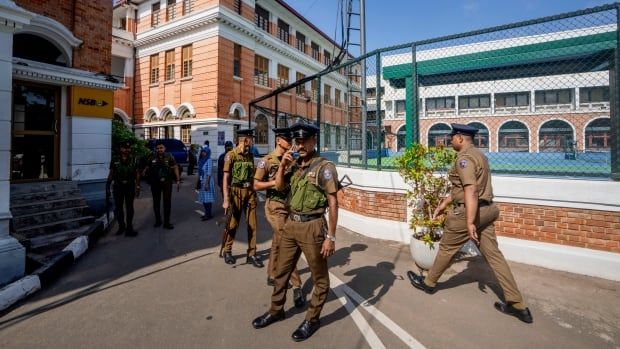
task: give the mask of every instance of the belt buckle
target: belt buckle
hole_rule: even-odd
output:
[[[250,185],[250,183],[248,182],[244,182],[243,185],[244,188],[248,188]]]
[[[292,217],[293,220],[299,222],[301,222],[301,216],[298,214],[293,214]]]

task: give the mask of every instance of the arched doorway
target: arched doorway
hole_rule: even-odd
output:
[[[479,129],[475,136],[473,141],[477,148],[484,150],[488,150],[489,146],[489,131],[487,127],[483,124],[479,122],[472,122],[467,125]]]
[[[500,127],[498,135],[498,152],[529,152],[529,131],[524,123],[517,121],[508,121]]]
[[[585,131],[585,151],[610,151],[611,120],[610,118],[600,118],[592,121],[586,126]]]
[[[539,144],[538,148],[540,152],[562,152],[570,145],[572,146],[574,139],[574,134],[573,129],[568,122],[561,120],[551,120],[542,124],[539,130],[538,136]]]
[[[449,146],[451,139],[449,134],[451,133],[451,127],[443,123],[439,123],[434,125],[429,129],[428,134],[428,146]]]

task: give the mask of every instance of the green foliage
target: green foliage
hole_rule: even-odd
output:
[[[151,153],[147,146],[147,142],[144,140],[138,139],[133,132],[129,130],[123,122],[116,120],[112,120],[112,156],[113,158],[117,156],[119,149],[119,145],[123,142],[129,141],[132,145],[131,149],[131,153],[136,159],[140,159]]]
[[[450,189],[450,183],[446,172],[456,158],[456,153],[451,149],[443,147],[427,147],[421,144],[415,144],[405,150],[402,156],[396,158],[396,163],[399,173],[406,183],[410,185],[411,189],[407,191],[407,198],[412,211],[412,218],[409,225],[414,231],[414,237],[422,240],[431,246],[436,241],[440,238],[444,219],[432,219],[433,213],[442,200],[448,193]]]

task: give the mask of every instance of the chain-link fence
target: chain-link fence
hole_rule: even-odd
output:
[[[394,159],[408,145],[417,142],[427,145],[449,145],[450,123],[468,124],[480,129],[474,140],[476,146],[486,152],[494,173],[588,177],[617,177],[620,173],[620,154],[618,104],[620,90],[617,86],[618,70],[618,4],[596,8],[442,38],[421,41],[373,51],[359,58],[328,69],[309,78],[297,76],[300,83],[276,90],[275,94],[250,105],[273,119],[273,125],[287,125],[300,118],[321,125],[320,150],[322,155],[340,165],[377,169],[394,169]]]

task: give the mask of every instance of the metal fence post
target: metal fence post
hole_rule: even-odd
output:
[[[320,75],[317,79],[318,90],[317,91],[317,116],[316,125],[319,129],[320,130],[321,126],[321,98],[322,88],[321,77]],[[319,154],[320,156],[321,148],[321,132],[319,131],[317,135],[317,154]]]
[[[379,51],[376,55],[376,70],[375,74],[376,80],[376,86],[375,90],[376,100],[375,116],[377,129],[376,131],[377,147],[376,145],[377,153],[377,170],[381,171],[381,162],[382,158],[381,154],[382,148],[381,146],[382,142],[382,133],[381,106],[381,52]]]
[[[610,116],[610,124],[611,128],[610,132],[611,138],[610,147],[611,169],[611,180],[620,180],[620,96],[620,54],[620,4],[616,4],[616,46],[614,54],[613,71],[610,75],[610,88],[613,88],[612,92],[613,103],[611,103]]]

